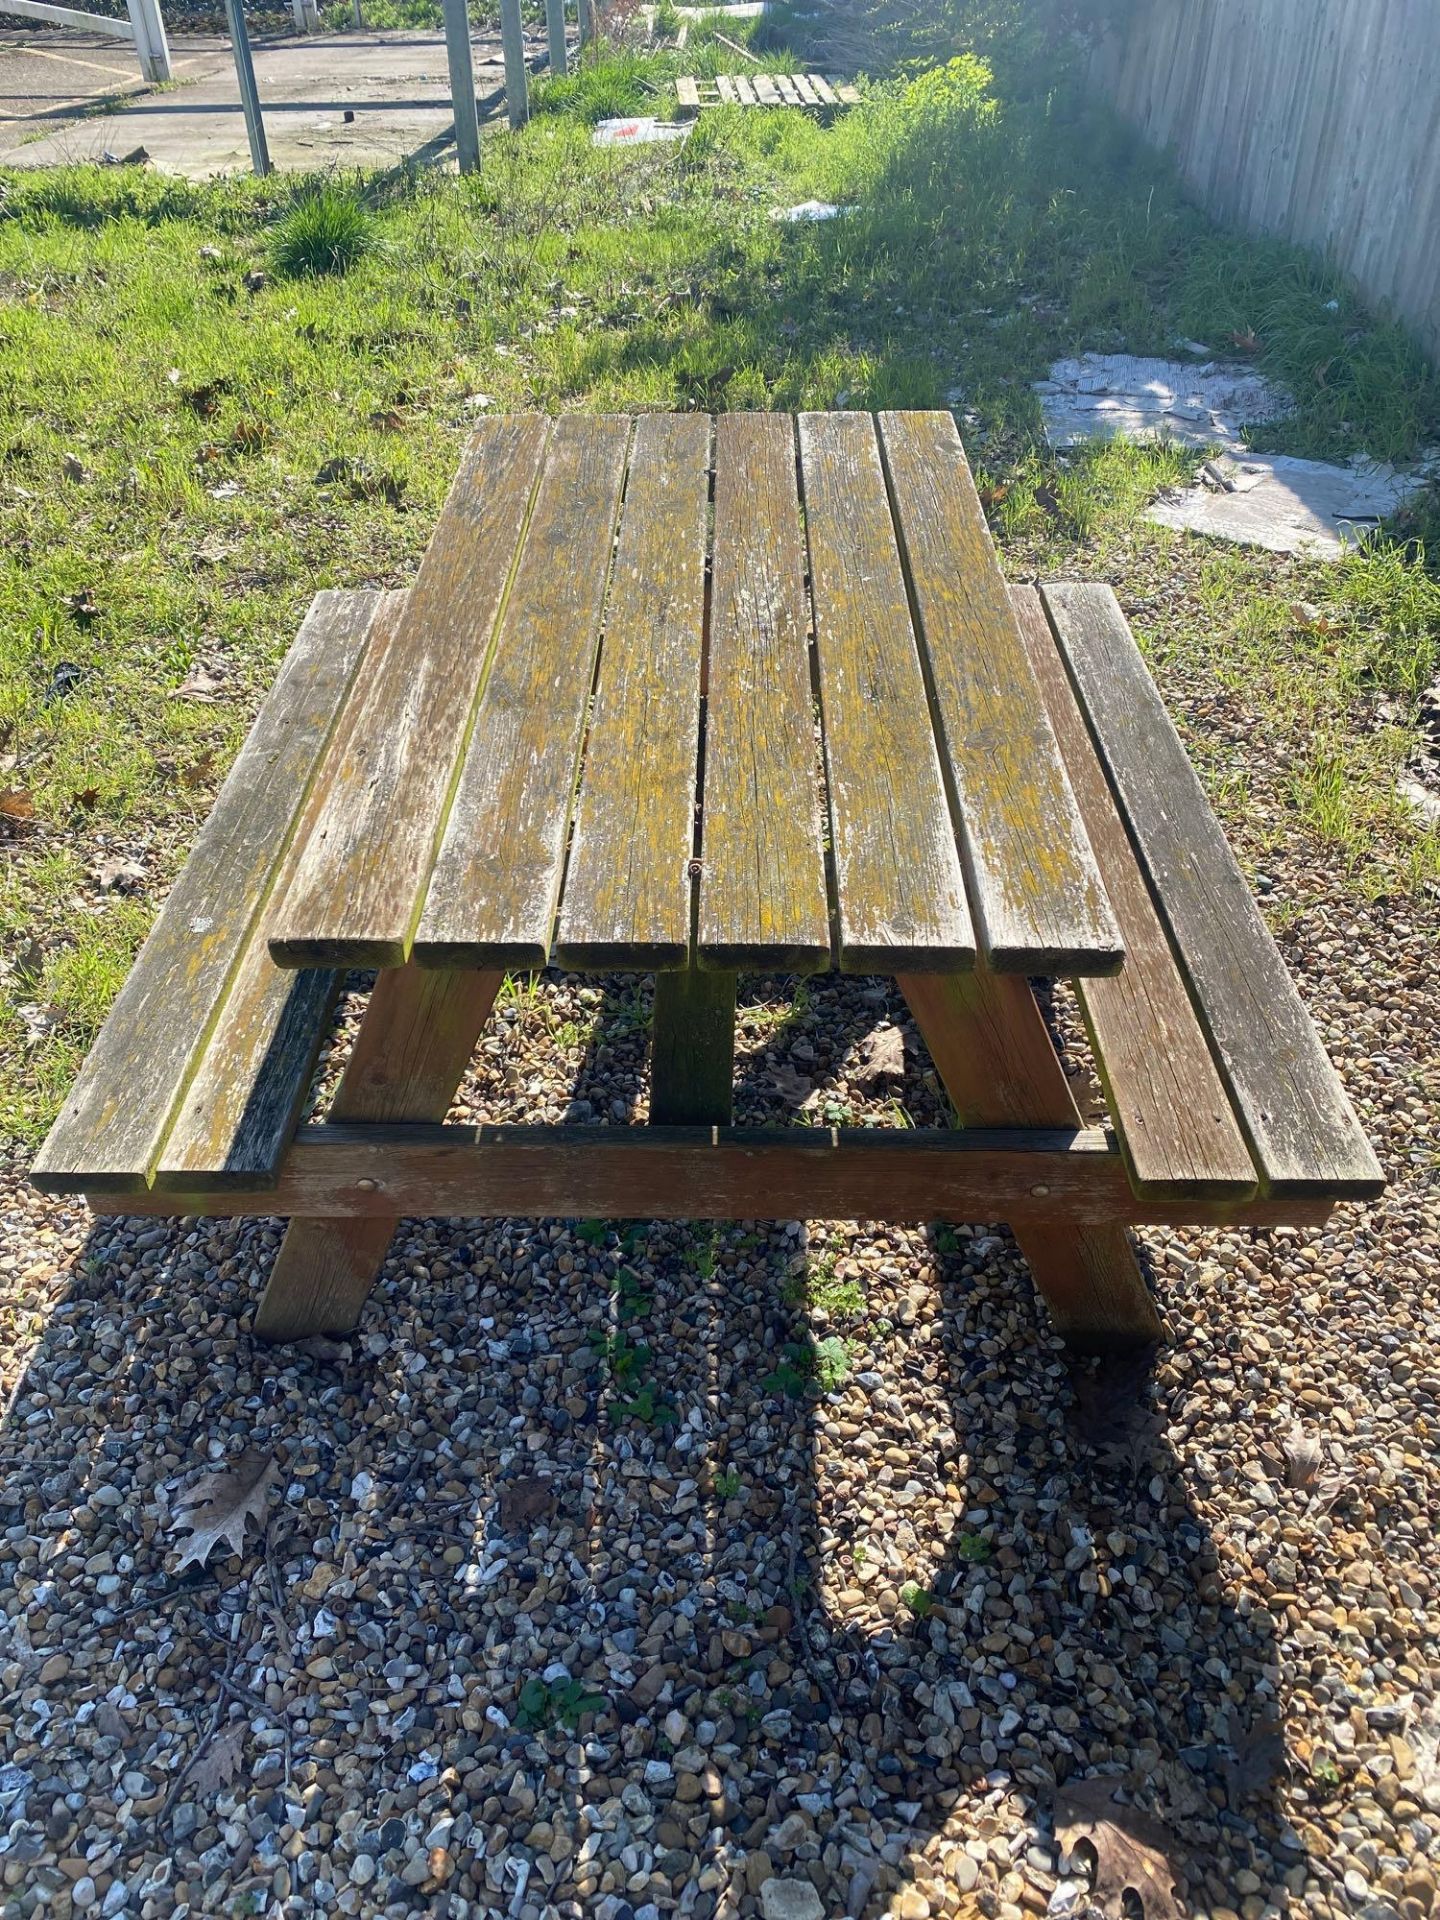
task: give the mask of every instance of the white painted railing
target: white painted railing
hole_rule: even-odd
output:
[[[167,37],[158,0],[127,0],[128,20],[90,13],[62,6],[49,4],[47,0],[0,0],[0,12],[53,25],[72,27],[129,41],[134,45],[143,77],[151,81],[169,81],[172,76]]]

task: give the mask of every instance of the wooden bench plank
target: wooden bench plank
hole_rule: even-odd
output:
[[[758,104],[755,88],[749,76],[737,74],[734,78],[734,85],[739,103],[745,106],[754,106]]]
[[[769,74],[761,73],[754,76],[754,85],[758,101],[763,105],[778,106],[780,98],[773,78]]]
[[[699,912],[699,954],[703,964],[813,972],[829,963],[828,901],[820,829],[819,792],[793,430],[788,417],[736,412],[717,417],[711,614]]]
[[[1256,1172],[1162,924],[1159,920],[1057,651],[1038,592],[1031,587],[1013,587],[1011,597],[1124,942],[1126,962],[1118,976],[1075,983],[1103,1085],[1137,1193],[1148,1195],[1249,1195],[1258,1190]]]
[[[558,964],[576,969],[615,968],[646,970],[683,967],[689,951],[705,600],[705,569],[709,506],[710,422],[707,415],[647,415],[637,421],[615,564],[593,722],[588,743],[554,952]]]
[[[1120,937],[1018,626],[953,420],[947,413],[882,413],[881,428],[900,538],[919,620],[942,756],[951,779],[972,910],[991,966],[998,971],[1073,976],[1115,972],[1123,957]]]
[[[807,76],[810,84],[817,98],[822,105],[831,106],[837,104],[835,93],[829,82],[821,75],[813,73]]]
[[[801,104],[812,107],[820,105],[819,98],[806,76],[798,74],[788,77]]]
[[[840,967],[851,972],[939,971],[974,965],[975,945],[873,421],[864,413],[806,413],[798,420],[838,901]]]
[[[215,806],[132,968],[32,1169],[32,1181],[45,1191],[128,1191],[146,1188],[200,1051],[221,1007],[339,711],[359,667],[379,595],[327,593],[318,595],[216,800]]]
[[[801,101],[791,76],[778,72],[772,77],[783,104],[798,106]]]
[[[1323,1224],[1332,1210],[1329,1200],[1140,1200],[1132,1194],[1122,1160],[1101,1131],[833,1129],[394,1126],[311,1125],[300,1129],[274,1189],[186,1193],[182,1207],[195,1214],[298,1216],[308,1224],[328,1220],[350,1229],[402,1217],[575,1217],[670,1219],[862,1218],[925,1222],[937,1219],[1018,1221],[1027,1235],[1108,1233],[1122,1224]],[[96,1194],[96,1214],[174,1215],[183,1196],[148,1193],[132,1197]],[[284,1325],[256,1326],[267,1338],[285,1337]]]
[[[716,77],[715,85],[721,101],[725,103],[737,103],[739,98],[734,80],[731,76],[722,74]]]
[[[271,953],[281,966],[399,965],[408,955],[432,858],[545,452],[549,423],[534,416],[499,416],[480,425],[468,445],[404,611],[366,664],[326,768],[327,802],[270,926]]]
[[[593,680],[630,432],[628,418],[569,416],[555,422],[543,475],[418,929],[413,953],[422,966],[545,966],[561,881],[580,746]]]
[[[858,89],[852,84],[832,82],[833,89],[838,104],[850,106],[859,104],[860,96]]]
[[[209,1035],[157,1165],[153,1185],[163,1191],[201,1184],[240,1185],[273,1180],[311,1081],[314,1066],[344,975],[336,969],[279,969],[269,953],[266,915],[256,919],[223,1005]],[[272,886],[270,899],[279,902],[326,801],[322,762]],[[402,613],[404,592],[346,596],[375,606],[368,647],[379,650]]]
[[[1235,1106],[1268,1190],[1275,1195],[1373,1196],[1384,1188],[1381,1170],[1208,801],[1111,589],[1056,584],[1043,589],[1045,599],[1100,756],[1190,985],[1195,1005],[1228,1080]]]
[[[689,76],[681,76],[676,78],[676,96],[678,106],[697,111],[700,105],[700,97],[696,80]]]

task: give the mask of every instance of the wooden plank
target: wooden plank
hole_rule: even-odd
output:
[[[758,967],[801,972],[824,967],[830,955],[825,869],[821,843],[817,768],[793,428],[786,416],[734,412],[717,418],[711,619],[699,917],[700,961],[724,968]]]
[[[898,975],[897,979],[963,1127],[1021,1126],[1079,1128],[1079,1117],[1070,1087],[1028,983],[1018,977],[980,971],[964,974]],[[1100,1350],[1126,1345],[1147,1345],[1161,1336],[1161,1324],[1122,1224],[1076,1209],[1047,1221],[1011,1221],[1018,1242],[1059,1332],[1074,1345]],[[1192,1208],[1206,1203],[1188,1198],[1183,1204]]]
[[[318,594],[183,869],[142,948],[32,1168],[32,1182],[47,1191],[142,1189],[147,1186],[207,1035],[221,1007],[318,762],[362,658],[379,595]]]
[[[736,75],[732,80],[739,103],[744,106],[754,106],[758,104],[754,87],[750,77],[743,75]]]
[[[797,74],[790,77],[790,81],[802,105],[814,107],[820,104],[819,99],[806,76]]]
[[[593,679],[630,431],[627,418],[569,416],[556,421],[522,553],[417,932],[413,952],[423,966],[545,966],[561,881],[580,746]]]
[[[155,1186],[172,1189],[198,1183],[251,1184],[258,1178],[273,1179],[303,1102],[343,977],[336,969],[279,969],[269,954],[264,914],[257,920],[161,1154],[155,1176]],[[271,899],[281,898],[326,799],[322,763],[272,885]],[[370,637],[372,649],[401,616],[405,594],[363,595],[366,604],[377,600]]]
[[[846,83],[831,82],[838,103],[842,105],[851,106],[859,104],[860,96],[858,89],[853,85]]]
[[[1036,1233],[1051,1225],[1066,1234],[1075,1220],[1108,1230],[1119,1224],[1323,1224],[1332,1210],[1329,1200],[1145,1200],[1133,1196],[1122,1161],[1102,1131],[1016,1130],[551,1128],[321,1125],[301,1128],[275,1189],[186,1194],[184,1211],[201,1215],[305,1216],[350,1224],[400,1217],[623,1217],[665,1219],[852,1218],[901,1221],[1024,1221]],[[99,1194],[92,1205],[98,1214],[173,1215],[181,1196],[148,1193],[134,1198]]]
[[[733,1108],[735,1009],[738,977],[735,973],[688,968],[657,974],[652,1028],[650,1118],[651,1125],[729,1125]]]
[[[798,419],[837,892],[840,967],[851,972],[937,971],[974,965],[975,944],[873,422],[863,413],[806,413]]]
[[[676,90],[677,104],[682,107],[698,111],[700,106],[700,97],[696,80],[688,75],[676,78]]]
[[[705,569],[709,506],[710,422],[706,415],[646,415],[637,421],[615,565],[598,686],[554,951],[557,964],[577,970],[607,967],[640,970],[684,966],[689,951],[705,600]]]
[[[782,104],[798,106],[801,101],[790,75],[778,73],[772,76],[781,100]]]
[[[549,423],[534,415],[496,417],[472,436],[404,610],[372,657],[350,703],[326,768],[327,801],[270,927],[271,952],[279,965],[398,965],[407,957],[453,781],[545,452]]]
[[[1383,1190],[1383,1174],[1216,818],[1110,588],[1056,585],[1044,589],[1045,600],[1103,764],[1190,986],[1191,994],[1231,1089],[1234,1105],[1264,1181],[1272,1193],[1370,1197]]]
[[[953,419],[949,413],[882,413],[881,428],[896,518],[920,627],[943,763],[948,770],[976,926],[991,967],[1002,972],[1075,976],[1115,972],[1123,959],[1120,937],[1019,629]]]
[[[1023,636],[1055,729],[1125,947],[1125,964],[1118,976],[1075,983],[1097,1065],[1136,1190],[1149,1193],[1251,1193],[1257,1189],[1256,1173],[1164,929],[1151,900],[1054,643],[1040,598],[1032,587],[1010,589]]]
[[[817,74],[809,74],[808,80],[817,98],[822,105],[831,106],[836,105],[836,95],[828,80]]]
[[[333,1123],[404,1121],[439,1122],[445,1117],[503,977],[499,971],[424,972],[413,964],[380,973],[329,1112]],[[334,1219],[315,1217],[309,1209],[292,1219],[257,1312],[254,1330],[259,1337],[277,1340],[348,1331],[356,1324],[403,1210],[373,1210],[361,1218]]]
[[[757,98],[762,105],[774,106],[779,104],[779,95],[772,77],[768,74],[761,73],[754,76],[754,82]]]
[[[733,78],[724,74],[716,76],[715,86],[721,101],[725,103],[737,103],[738,96]]]
[[[157,1189],[273,1183],[303,1103],[344,976],[334,969],[278,969],[258,935],[253,939],[160,1156],[153,1183]]]

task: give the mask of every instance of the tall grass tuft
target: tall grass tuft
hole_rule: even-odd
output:
[[[323,184],[306,191],[277,225],[271,240],[271,256],[276,271],[287,277],[313,277],[345,274],[376,245],[373,216],[354,194],[334,184]]]

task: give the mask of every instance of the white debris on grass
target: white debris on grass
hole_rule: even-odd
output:
[[[679,123],[660,120],[652,116],[606,119],[597,123],[592,132],[592,144],[598,146],[628,146],[686,140],[694,123]]]
[[[778,207],[770,209],[770,217],[773,221],[785,223],[802,223],[826,221],[856,211],[853,206],[828,203],[813,199],[788,207]]]
[[[1206,462],[1195,485],[1162,496],[1146,515],[1154,524],[1201,533],[1276,552],[1335,559],[1359,543],[1425,485],[1423,473],[1403,473],[1386,464],[1357,459],[1344,466],[1286,456],[1247,454]]]
[[[1241,448],[1243,426],[1286,418],[1294,410],[1290,395],[1252,368],[1213,361],[1201,363],[1119,354],[1088,354],[1052,364],[1049,378],[1036,384],[1050,445],[1059,448],[1121,436],[1137,440],[1166,439],[1187,445]]]

